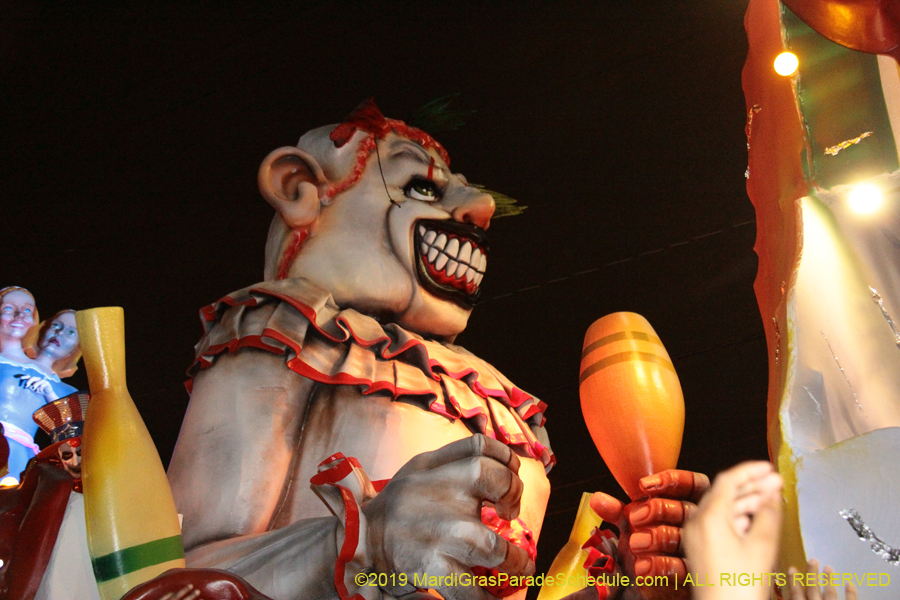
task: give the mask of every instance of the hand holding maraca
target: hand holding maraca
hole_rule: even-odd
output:
[[[591,508],[604,520],[617,526],[619,530],[619,540],[617,561],[622,569],[633,580],[638,576],[647,577],[668,576],[669,586],[662,588],[643,586],[630,588],[634,598],[689,598],[689,590],[681,585],[688,571],[683,560],[683,550],[681,542],[682,529],[687,518],[696,507],[696,503],[709,487],[709,479],[703,474],[672,469],[648,476],[640,480],[640,488],[648,497],[623,505],[619,500],[600,492],[595,493],[591,499]],[[675,577],[679,582],[677,595],[674,586]]]
[[[669,598],[689,595],[680,584],[675,592],[674,577],[681,582],[687,573],[681,545],[681,528],[700,497],[709,487],[709,479],[703,474],[674,470],[680,449],[684,423],[684,406],[681,388],[667,352],[646,319],[634,313],[615,313],[595,322],[586,334],[582,360],[580,389],[583,413],[594,442],[616,479],[633,501],[626,505],[603,493],[593,494],[590,507],[604,520],[618,526],[620,532],[617,561],[628,577],[668,576],[669,587],[634,586],[626,591],[628,597]]]

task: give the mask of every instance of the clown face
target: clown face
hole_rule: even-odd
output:
[[[495,209],[493,198],[468,184],[462,175],[452,174],[439,154],[393,133],[376,143],[376,150],[368,157],[361,179],[347,190],[325,201],[303,248],[291,266],[289,277],[304,277],[331,292],[338,304],[402,326],[425,336],[449,338],[464,330],[473,305],[478,297],[487,262],[485,233]]]
[[[74,448],[69,442],[64,442],[58,448],[58,455],[62,463],[64,469],[75,479],[81,479],[81,463],[82,459],[81,454],[81,445],[77,444]]]
[[[62,312],[54,317],[44,331],[39,344],[40,353],[48,355],[56,359],[63,358],[70,355],[78,345],[79,341],[74,312]]]

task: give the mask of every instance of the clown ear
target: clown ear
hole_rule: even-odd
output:
[[[296,229],[308,226],[317,218],[319,210],[319,188],[327,182],[320,165],[312,156],[295,147],[289,146],[274,150],[262,162],[258,176],[258,184],[263,197],[274,207],[289,228]]]

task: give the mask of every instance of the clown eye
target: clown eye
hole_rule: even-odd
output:
[[[422,201],[432,202],[437,200],[441,197],[439,191],[434,181],[418,177],[410,181],[404,189],[405,195],[410,198]]]

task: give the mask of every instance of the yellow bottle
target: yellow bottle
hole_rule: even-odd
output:
[[[546,578],[552,581],[553,585],[543,584],[537,600],[557,600],[586,587],[588,572],[583,566],[588,556],[588,551],[581,548],[590,536],[593,529],[600,526],[602,519],[589,507],[591,493],[583,493],[573,528],[566,544],[556,557],[547,573]],[[556,585],[557,575],[563,575],[566,581],[565,585]]]
[[[185,566],[180,527],[173,498],[161,461],[147,429],[126,387],[124,341],[124,311],[117,306],[76,312],[76,321],[92,398],[84,429],[82,475],[89,551],[101,598],[105,600],[118,600],[130,589],[172,568]]]

